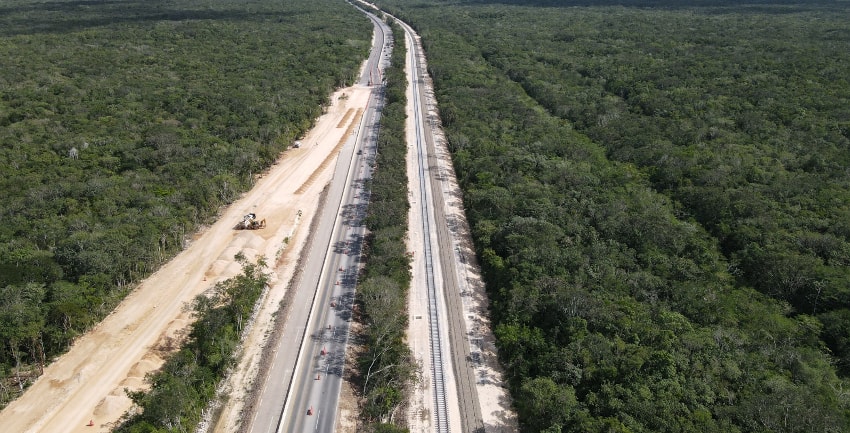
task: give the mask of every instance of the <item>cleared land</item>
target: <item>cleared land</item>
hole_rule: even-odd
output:
[[[132,405],[124,390],[143,389],[145,374],[159,367],[164,353],[172,349],[191,318],[187,310],[188,303],[216,283],[237,274],[240,269],[233,256],[240,251],[250,259],[263,254],[274,264],[273,281],[257,318],[254,330],[247,340],[245,357],[258,357],[265,330],[282,297],[318,206],[319,194],[332,174],[333,165],[325,161],[333,158],[349,124],[356,116],[346,116],[349,110],[365,107],[369,90],[360,88],[347,88],[336,93],[326,114],[319,118],[315,128],[303,139],[301,148],[288,150],[245,196],[223,211],[217,223],[198,234],[186,249],[137,287],[111,315],[89,333],[78,339],[70,350],[45,369],[44,375],[19,399],[0,412],[0,425],[8,432],[106,432]],[[234,226],[250,211],[267,220],[267,228],[255,231],[235,231]],[[250,367],[237,373],[251,381]],[[230,399],[242,399],[235,393]]]

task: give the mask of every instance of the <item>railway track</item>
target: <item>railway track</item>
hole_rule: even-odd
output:
[[[418,75],[416,73],[412,81],[414,99],[413,104],[415,117],[417,121],[416,135],[417,161],[419,180],[420,204],[420,210],[422,217],[422,230],[424,242],[424,256],[428,302],[430,348],[431,370],[433,393],[434,413],[436,432],[445,433],[449,432],[447,394],[445,387],[443,346],[440,330],[441,321],[438,305],[438,291],[436,285],[431,241],[432,213],[431,207],[432,199],[426,180],[427,176],[427,148],[424,144],[425,130],[421,127],[422,111],[421,94],[418,89],[419,84]],[[414,55],[414,70],[418,70],[418,64]],[[412,38],[408,33],[408,41],[412,42]]]
[[[474,371],[470,363],[470,347],[467,339],[456,266],[455,250],[447,224],[439,164],[436,154],[433,126],[427,115],[428,108],[425,85],[425,70],[420,60],[424,55],[416,41],[415,33],[407,24],[400,22],[405,32],[412,58],[412,78],[410,84],[412,89],[414,110],[417,163],[421,196],[420,207],[423,224],[422,230],[423,234],[429,314],[429,329],[431,341],[431,367],[434,407],[435,428],[438,433],[449,432],[445,363],[447,355],[444,351],[445,344],[442,340],[441,327],[447,327],[449,354],[453,367],[452,376],[456,385],[457,399],[462,433],[484,432],[484,424],[477,392]],[[435,281],[434,249],[438,256],[442,293]],[[438,304],[441,297],[445,299],[446,317],[440,317]],[[432,244],[432,230],[436,236],[436,244]]]

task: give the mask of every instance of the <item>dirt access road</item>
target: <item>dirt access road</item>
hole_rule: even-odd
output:
[[[355,86],[335,93],[326,114],[318,119],[316,127],[303,139],[301,148],[288,150],[245,196],[223,211],[218,222],[199,233],[186,249],[143,282],[103,321],[91,331],[77,340],[71,349],[45,369],[44,373],[23,396],[0,412],[0,432],[107,432],[132,405],[124,390],[143,389],[145,374],[160,367],[164,353],[192,320],[186,308],[194,297],[221,281],[237,274],[241,270],[233,255],[241,251],[250,260],[263,254],[272,268],[272,280],[259,315],[272,315],[282,297],[317,210],[320,192],[331,178],[337,151],[358,121],[367,101],[369,89]],[[267,220],[267,228],[255,231],[238,231],[233,228],[250,211]]]

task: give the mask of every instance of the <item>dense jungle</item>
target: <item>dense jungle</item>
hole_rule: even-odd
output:
[[[378,4],[415,26],[424,42],[440,108],[488,288],[498,345],[524,432],[837,432],[850,430],[850,243],[850,82],[850,9],[842,2],[514,1],[430,1],[386,0]]]
[[[137,282],[182,249],[193,232],[213,219],[220,208],[237,198],[276,157],[311,126],[335,88],[352,83],[371,43],[372,25],[354,8],[331,0],[281,2],[216,0],[208,1],[49,1],[9,0],[0,6],[0,227],[0,403],[16,397],[39,374],[42,367],[109,312]]]

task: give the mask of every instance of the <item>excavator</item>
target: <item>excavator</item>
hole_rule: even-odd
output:
[[[255,213],[249,213],[243,217],[243,220],[238,224],[236,228],[242,230],[242,229],[253,230],[265,228],[266,224],[266,219],[258,220]]]

